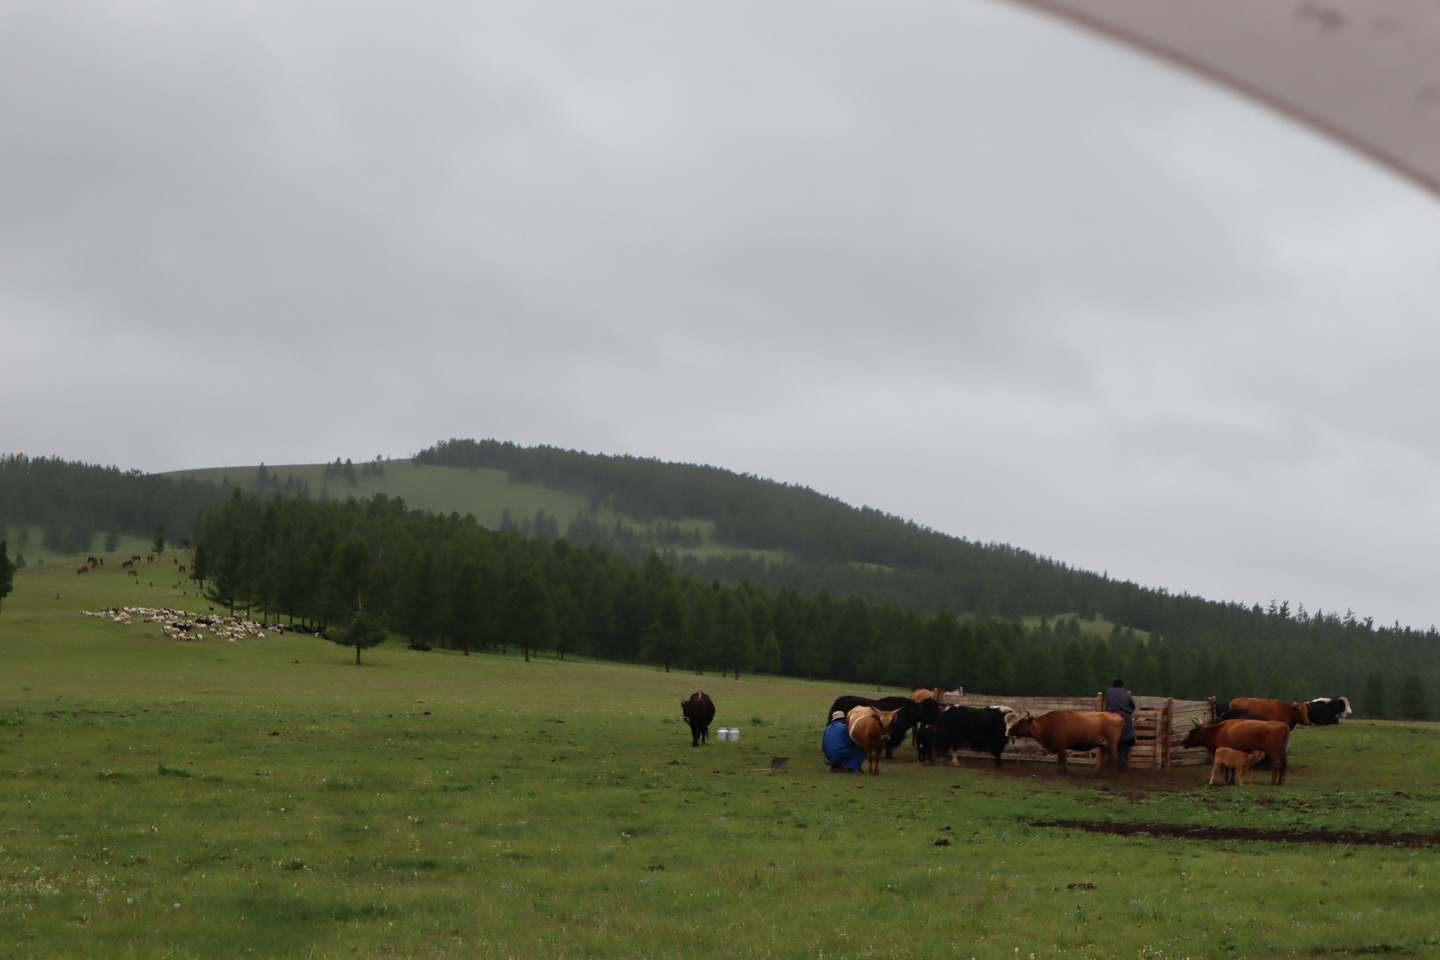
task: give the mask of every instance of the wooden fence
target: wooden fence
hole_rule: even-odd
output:
[[[1217,717],[1215,700],[1190,701],[1166,697],[1135,696],[1136,711],[1132,718],[1137,740],[1130,754],[1130,767],[1138,769],[1159,769],[1209,763],[1204,748],[1185,748],[1181,744],[1193,721],[1212,723]],[[1094,711],[1103,709],[1103,692],[1091,697],[1011,697],[976,695],[957,690],[943,693],[939,699],[945,704],[978,707],[1002,705],[1037,715],[1054,710]],[[1056,756],[1043,750],[1034,739],[1016,737],[1007,748],[1001,759],[1058,762]],[[1066,763],[1098,764],[1099,750],[1083,752],[1070,752]],[[991,755],[968,751],[957,751],[957,756],[984,759]]]

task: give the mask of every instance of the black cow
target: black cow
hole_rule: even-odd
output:
[[[932,739],[934,756],[945,758],[954,750],[968,749],[993,755],[997,767],[1002,766],[1001,757],[1009,740],[1004,710],[994,707],[980,708],[961,706],[952,706],[940,714]],[[958,761],[950,757],[951,763],[958,765]]]
[[[1338,724],[1339,720],[1352,714],[1352,710],[1348,698],[1342,696],[1331,698],[1318,698],[1308,702],[1309,722],[1314,725],[1331,725]]]
[[[837,697],[826,716],[826,724],[835,711],[840,711],[848,716],[850,710],[857,706],[870,706],[884,712],[895,711],[895,717],[890,728],[890,738],[886,741],[885,752],[885,759],[893,759],[893,748],[896,743],[903,741],[907,732],[921,721],[924,710],[921,705],[906,697],[890,696],[874,699],[850,695]]]
[[[924,764],[933,763],[933,750],[935,729],[946,707],[933,697],[917,701],[919,708],[919,716],[912,733],[912,740],[917,750],[918,761]]]
[[[687,700],[680,701],[683,718],[692,731],[692,746],[698,746],[703,742],[708,743],[708,727],[715,717],[715,707],[710,697],[702,692],[696,692]]]

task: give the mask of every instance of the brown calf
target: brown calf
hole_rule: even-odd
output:
[[[1245,775],[1253,765],[1264,759],[1265,751],[1257,749],[1248,753],[1228,747],[1218,747],[1216,750],[1209,785],[1214,786],[1217,774],[1221,777],[1222,783],[1232,785],[1238,781],[1241,785],[1245,785]]]

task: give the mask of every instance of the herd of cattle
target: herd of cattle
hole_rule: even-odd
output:
[[[1037,716],[1001,705],[981,708],[941,703],[942,690],[918,690],[907,697],[894,696],[875,699],[845,695],[834,700],[826,717],[843,714],[851,739],[866,751],[870,773],[878,775],[881,759],[893,759],[893,751],[909,734],[920,762],[930,764],[939,759],[958,766],[957,752],[965,750],[992,755],[998,768],[1008,744],[1015,738],[1032,738],[1046,751],[1056,755],[1061,775],[1067,774],[1066,760],[1068,752],[1101,750],[1097,774],[1119,769],[1118,752],[1125,721],[1119,713],[1054,710]],[[1296,703],[1264,698],[1235,698],[1213,723],[1195,723],[1182,742],[1185,747],[1204,747],[1212,758],[1211,785],[1219,775],[1226,784],[1238,776],[1241,783],[1249,766],[1268,761],[1272,769],[1271,784],[1285,783],[1289,737],[1294,727],[1302,725],[1332,725],[1352,713],[1348,699],[1342,696]],[[691,730],[693,747],[703,743],[716,710],[709,696],[699,691],[681,703],[682,716]]]

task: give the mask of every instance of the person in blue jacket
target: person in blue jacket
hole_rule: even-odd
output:
[[[822,748],[829,772],[857,772],[866,761],[866,751],[851,739],[843,712],[838,710],[833,712],[822,737]]]
[[[1119,714],[1124,719],[1124,726],[1118,746],[1118,771],[1128,770],[1130,753],[1137,739],[1132,720],[1136,705],[1132,695],[1125,687],[1122,679],[1117,678],[1113,682],[1112,687],[1104,693],[1105,711]]]

